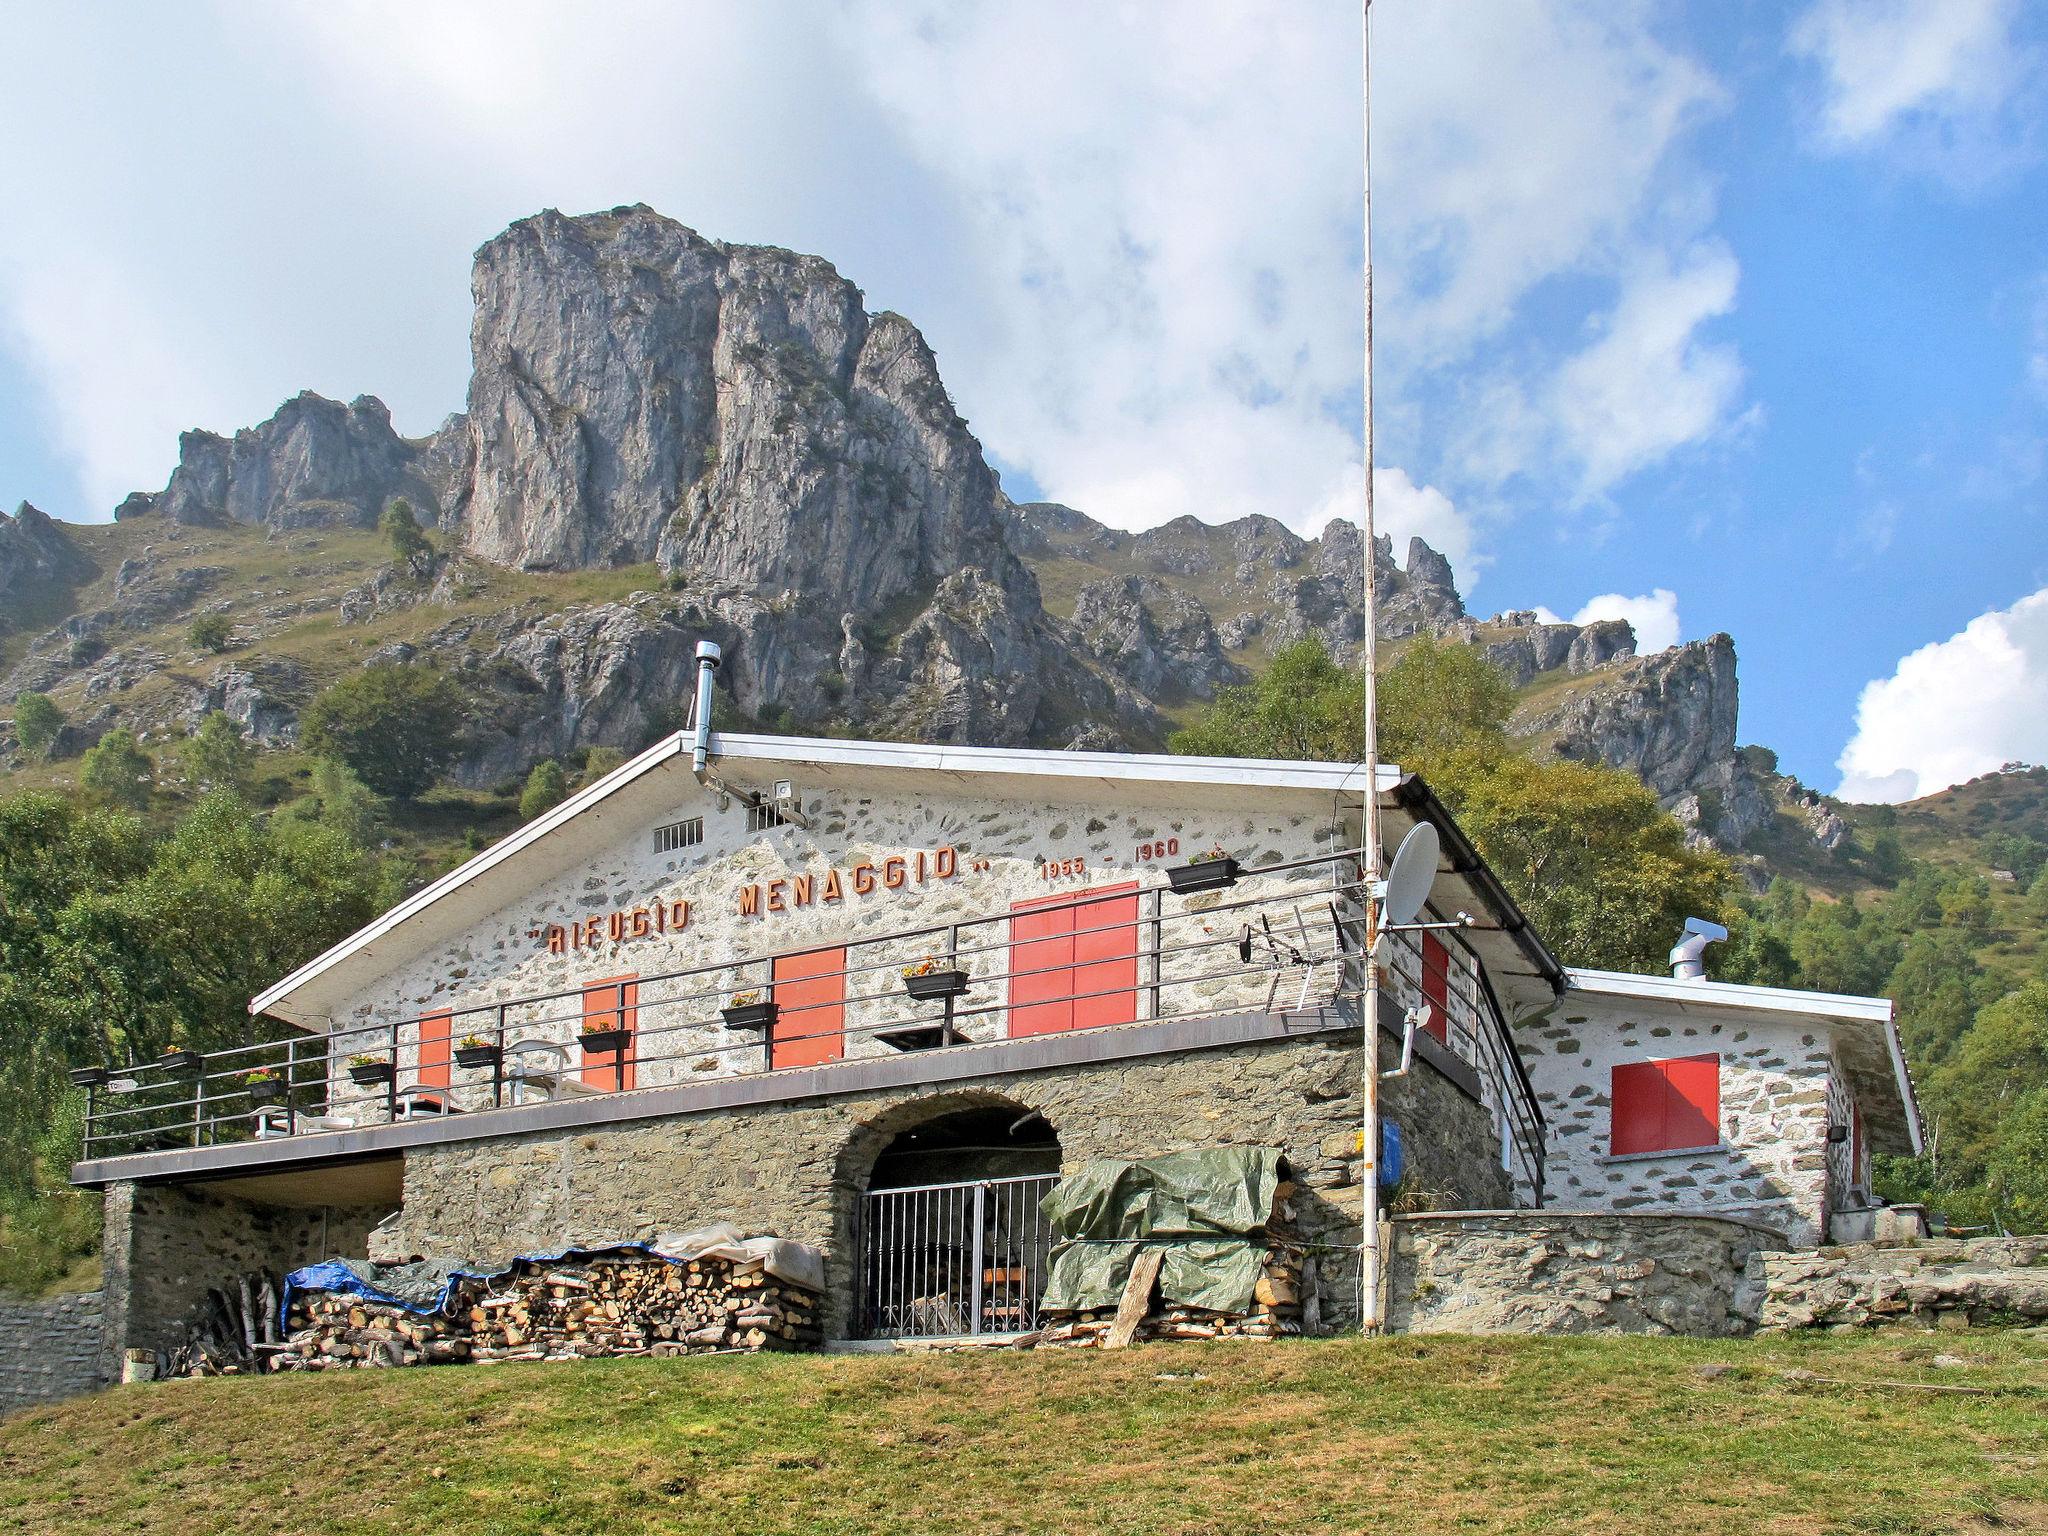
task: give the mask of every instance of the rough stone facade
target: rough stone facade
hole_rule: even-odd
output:
[[[261,1269],[277,1273],[332,1257],[362,1257],[367,1251],[370,1229],[391,1213],[384,1207],[285,1208],[167,1185],[123,1184],[107,1187],[103,1244],[105,1319],[99,1371],[103,1380],[119,1380],[124,1351],[143,1348],[165,1353],[180,1343],[211,1287],[232,1287],[239,1278]]]
[[[0,1300],[0,1413],[88,1393],[102,1385],[102,1292],[64,1294],[44,1300]]]
[[[1762,1014],[1710,1016],[1648,1001],[1626,1003],[1569,992],[1557,1013],[1519,1030],[1522,1054],[1548,1125],[1547,1204],[1629,1211],[1706,1211],[1747,1219],[1781,1232],[1793,1245],[1810,1246],[1823,1240],[1832,1197],[1827,1136],[1835,1062],[1824,1023],[1787,1023]],[[1720,1141],[1716,1147],[1617,1156],[1610,1153],[1612,1068],[1620,1064],[1710,1054],[1720,1058]]]
[[[1902,1245],[1858,1244],[1787,1253],[1757,1253],[1749,1261],[1746,1291],[1749,1314],[1760,1332],[1813,1327],[1847,1328],[1897,1324],[1934,1328],[2037,1324],[2048,1318],[2048,1236],[1970,1240],[1937,1239]]]
[[[1355,1321],[1358,1197],[1359,1051],[1355,1032],[995,1077],[938,1090],[860,1094],[574,1131],[422,1147],[407,1153],[403,1215],[378,1238],[378,1257],[498,1260],[567,1242],[639,1238],[716,1219],[822,1246],[828,1254],[827,1336],[843,1331],[850,1310],[855,1214],[875,1159],[898,1133],[955,1110],[991,1104],[1042,1113],[1058,1136],[1065,1170],[1095,1158],[1136,1158],[1220,1143],[1280,1148],[1301,1187],[1298,1227],[1317,1257],[1323,1325]],[[1433,1067],[1386,1084],[1382,1112],[1405,1125],[1414,1183],[1460,1205],[1491,1205],[1509,1197],[1492,1121],[1480,1104]]]
[[[1388,1225],[1387,1319],[1394,1332],[1489,1334],[1669,1334],[1721,1336],[1748,1330],[1738,1296],[1745,1267],[1760,1250],[1781,1246],[1780,1234],[1748,1223],[1712,1216],[1634,1216],[1582,1211],[1484,1211],[1395,1217]]]

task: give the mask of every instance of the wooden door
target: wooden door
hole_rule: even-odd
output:
[[[625,1029],[631,1033],[622,1050],[582,1053],[581,1081],[587,1086],[605,1090],[630,1089],[636,1086],[637,1006],[637,973],[591,982],[584,989],[582,1013],[584,1028]]]
[[[840,1060],[844,1056],[845,948],[837,947],[776,957],[772,966],[773,997],[778,1013],[770,1032],[770,1065],[772,1069],[805,1066]]]
[[[1010,958],[1010,1035],[1016,1037],[1129,1023],[1137,1017],[1138,885],[1132,884],[1017,902],[1012,907]]]
[[[423,1017],[419,1023],[417,1086],[447,1088],[451,1083],[451,1058],[452,1014],[443,1012]]]

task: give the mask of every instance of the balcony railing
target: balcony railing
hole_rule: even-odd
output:
[[[643,1089],[907,1050],[947,1050],[1021,1036],[1250,1011],[1297,1012],[1356,996],[1362,976],[1362,893],[1356,850],[1240,868],[1232,885],[1198,895],[1178,895],[1165,884],[1088,890],[1006,911],[655,973],[533,994],[452,1004],[420,1014],[88,1074],[85,1159],[264,1138],[293,1138],[425,1116],[488,1113],[517,1104]],[[1486,1006],[1452,1021],[1453,1048],[1480,1074],[1519,1176],[1540,1187],[1543,1134],[1540,1113],[1498,1011]],[[938,971],[964,974],[961,991],[919,999],[904,971],[929,957]],[[736,993],[776,1005],[772,1024],[729,1022],[726,1011]],[[623,1048],[591,1050],[580,1042],[590,1026],[625,1031]],[[376,1064],[352,1071],[352,1056]]]

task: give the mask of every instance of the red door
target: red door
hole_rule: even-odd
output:
[[[1421,960],[1422,990],[1426,1000],[1432,1005],[1425,1029],[1441,1044],[1448,1044],[1449,1002],[1449,970],[1450,958],[1447,946],[1433,933],[1425,932],[1421,936]]]
[[[637,1032],[637,975],[626,975],[588,984],[583,991],[583,1025],[585,1029],[624,1029]],[[636,1086],[636,1039],[631,1034],[622,1050],[583,1052],[581,1080],[586,1086],[601,1089],[630,1089]]]
[[[448,1088],[451,1082],[451,1053],[452,1013],[439,1013],[423,1017],[419,1023],[418,1069],[416,1079],[418,1086]]]
[[[770,1032],[770,1068],[798,1067],[840,1060],[844,1053],[845,948],[838,947],[776,957],[772,968],[773,997],[778,1013]]]
[[[1134,883],[1090,892],[1057,895],[1013,904],[1010,953],[1010,1035],[1016,1037],[1134,1022],[1137,1006],[1138,886]],[[1085,893],[1085,903],[1073,905]]]

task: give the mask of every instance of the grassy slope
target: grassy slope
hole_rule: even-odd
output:
[[[2048,1528],[2048,1338],[2007,1335],[1872,1336],[1781,1341],[1393,1339],[1146,1347],[1123,1355],[1075,1354],[602,1361],[202,1382],[125,1389],[0,1423],[0,1531],[268,1531],[681,1532],[1166,1533],[1290,1531],[1901,1532]],[[1982,1395],[1787,1380],[1787,1368],[1849,1379],[1993,1388]],[[1962,1369],[1931,1366],[1944,1348],[1969,1360]],[[1696,1374],[1709,1361],[1737,1367],[1716,1380]]]

